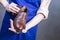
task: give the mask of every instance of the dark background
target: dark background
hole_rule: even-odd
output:
[[[37,40],[60,40],[60,0],[52,0],[52,1],[49,7],[49,12],[50,10],[49,15],[47,20],[44,20],[40,22],[37,34]],[[4,10],[3,5],[2,7],[0,3],[0,27],[5,13],[5,8]]]

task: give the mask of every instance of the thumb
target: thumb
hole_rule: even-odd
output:
[[[17,31],[11,28],[7,28],[11,31],[15,32]]]
[[[14,28],[13,24],[13,20],[11,18],[10,21],[11,28]]]

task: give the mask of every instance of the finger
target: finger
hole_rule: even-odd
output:
[[[15,13],[16,13],[16,11],[13,7],[9,6],[8,11]]]
[[[10,21],[11,28],[14,28],[13,24],[13,20],[11,18]]]
[[[19,29],[21,29],[19,30],[23,29],[23,27],[21,24]]]
[[[8,9],[7,10],[11,12],[16,13],[17,11],[13,6],[16,4],[12,3],[8,6]]]
[[[9,28],[9,30],[15,32],[16,34],[16,30],[11,28]]]
[[[14,8],[18,11],[20,11],[20,8],[16,6],[11,6]]]
[[[6,10],[9,12],[15,13],[17,12],[11,9]]]
[[[12,2],[11,5],[15,6],[19,6],[17,4]]]
[[[11,3],[11,6],[17,10],[19,11],[20,9],[21,8],[17,7],[18,5],[14,3]]]
[[[28,31],[24,29],[23,28],[22,32],[25,33]]]
[[[16,13],[20,11],[16,9],[17,8],[11,7],[10,9],[15,12],[16,12]]]
[[[16,13],[15,11],[10,8],[12,7],[8,7],[5,9],[9,12]]]
[[[16,29],[9,28],[8,27],[9,30],[15,33],[19,34],[20,33],[15,30]]]

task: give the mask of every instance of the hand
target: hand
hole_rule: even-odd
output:
[[[13,24],[13,20],[11,18],[10,21],[11,28],[8,28],[9,30],[13,32],[18,34],[18,33],[14,28]],[[25,33],[28,31],[25,29],[23,29],[22,32]]]
[[[9,12],[16,13],[20,11],[20,8],[16,6],[18,6],[18,5],[14,3],[12,3],[10,4],[5,6],[5,9]]]
[[[8,28],[9,30],[15,32],[16,34],[16,29],[15,31],[13,24],[13,20],[11,18],[10,21],[11,28]]]

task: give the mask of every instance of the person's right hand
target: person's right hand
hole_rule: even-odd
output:
[[[20,9],[17,4],[13,3],[10,4],[5,6],[5,9],[9,12],[15,13],[19,12]]]

